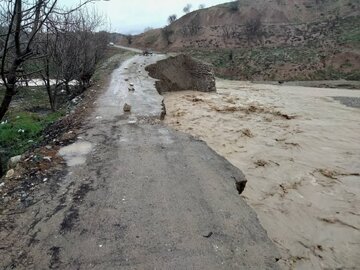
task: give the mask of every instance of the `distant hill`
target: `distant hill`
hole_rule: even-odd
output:
[[[169,51],[187,51],[193,55],[211,62],[217,69],[219,75],[232,78],[241,79],[334,79],[343,78],[360,80],[359,64],[360,24],[360,0],[239,0],[204,9],[194,11],[185,15],[163,29],[155,29],[133,37],[131,46]],[[127,45],[129,40],[123,38],[120,43]]]

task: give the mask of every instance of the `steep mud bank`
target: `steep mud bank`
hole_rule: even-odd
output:
[[[207,64],[194,59],[186,55],[179,55],[177,56],[168,58],[146,67],[146,69],[151,77],[158,79],[156,83],[156,88],[160,94],[164,92],[186,90],[190,89],[205,92],[211,92],[216,91],[215,79],[214,72],[211,66]]]

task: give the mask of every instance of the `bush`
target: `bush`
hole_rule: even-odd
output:
[[[239,11],[239,3],[238,1],[234,1],[234,2],[229,3],[229,7],[230,11],[235,12]]]
[[[183,11],[186,15],[187,14],[191,11],[192,5],[191,4],[187,4],[183,9]]]
[[[162,34],[168,45],[170,45],[172,43],[170,37],[171,39],[172,34],[173,36],[174,31],[168,27],[166,27],[162,29]]]
[[[174,15],[170,15],[168,18],[168,21],[169,25],[176,21],[177,17],[176,14],[172,14]]]

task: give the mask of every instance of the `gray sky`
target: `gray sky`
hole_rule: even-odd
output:
[[[94,4],[99,10],[99,11],[107,16],[111,22],[111,31],[127,34],[136,34],[142,32],[147,27],[157,28],[164,26],[167,22],[168,15],[175,14],[180,18],[184,13],[182,11],[183,7],[188,3],[192,4],[193,8],[191,9],[198,9],[199,5],[203,4],[207,7],[227,2],[227,0],[160,0],[156,1],[142,0],[110,0],[106,1],[102,1]],[[81,1],[77,0],[59,0],[59,5],[63,5],[74,6]]]

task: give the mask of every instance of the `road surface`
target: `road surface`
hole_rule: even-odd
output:
[[[114,45],[114,47],[115,47],[126,50],[131,51],[137,53],[142,53],[142,50],[134,48],[122,46],[120,45]]]
[[[15,239],[0,263],[6,269],[46,269],[277,269],[278,252],[260,224],[255,213],[243,200],[236,189],[234,182],[245,178],[240,171],[210,149],[205,143],[166,127],[157,120],[162,112],[161,99],[154,86],[154,80],[148,77],[143,67],[165,57],[160,55],[148,56],[134,56],[113,73],[109,89],[98,99],[96,111],[88,119],[78,142],[62,151],[70,166],[68,175],[26,213],[14,224],[13,235],[27,227],[27,236]],[[123,106],[126,102],[132,106],[132,113],[123,113]],[[136,92],[128,92],[131,83]]]

